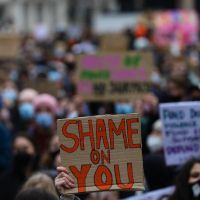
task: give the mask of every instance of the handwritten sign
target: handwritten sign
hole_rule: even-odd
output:
[[[58,132],[60,139],[60,145],[62,165],[66,167],[74,178],[76,186],[74,189],[68,190],[65,193],[74,193],[109,190],[117,190],[144,189],[143,166],[141,146],[141,128],[139,114],[129,114],[127,115],[103,115],[92,117],[87,117],[71,119],[62,119],[57,121]]]
[[[175,188],[176,187],[172,186],[170,187],[169,187],[161,189],[146,193],[142,195],[134,196],[124,199],[125,200],[159,200],[163,199],[164,200],[166,198],[167,200],[169,196],[170,197],[173,193],[175,189]]]
[[[17,57],[19,53],[20,47],[20,37],[18,35],[12,34],[1,33],[0,36],[0,59],[13,59]]]
[[[193,157],[200,157],[200,122],[199,124],[200,118],[200,102],[183,102],[181,103],[176,103],[160,104],[160,113],[163,124],[164,147],[166,160],[166,164],[170,166],[171,165],[177,165],[184,164],[185,162]]]
[[[151,84],[151,74],[153,70],[153,59],[151,53],[130,53],[115,53],[94,55],[90,55],[80,56],[78,60],[77,81],[77,92],[81,95],[84,100],[100,101],[105,100],[121,100],[133,98],[140,96],[149,91]]]

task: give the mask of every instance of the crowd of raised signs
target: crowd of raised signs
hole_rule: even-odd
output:
[[[152,76],[152,85],[151,90],[139,99],[130,101],[94,102],[85,102],[76,91],[75,76],[77,54],[96,54],[99,50],[101,42],[98,36],[94,35],[90,28],[79,29],[78,27],[70,27],[67,31],[62,29],[58,30],[53,34],[49,35],[46,29],[42,25],[31,35],[22,36],[19,56],[15,59],[1,60],[0,89],[0,198],[4,200],[13,200],[18,192],[23,188],[44,187],[58,198],[59,196],[52,181],[57,174],[56,167],[60,165],[59,142],[56,132],[56,119],[105,114],[123,114],[135,112],[141,114],[144,168],[146,189],[144,193],[169,187],[176,184],[178,189],[172,198],[178,200],[199,199],[199,196],[194,198],[191,185],[200,181],[200,160],[194,160],[188,163],[182,171],[182,166],[166,166],[164,154],[164,143],[162,135],[163,124],[159,117],[159,104],[192,101],[200,101],[200,62],[199,43],[159,47],[155,45],[152,36],[154,30],[143,24],[138,24],[135,29],[126,30],[125,34],[129,41],[128,50],[143,50],[152,52],[154,58],[155,66]],[[127,191],[123,192],[94,193],[81,195],[81,199],[105,199],[112,200],[137,195],[142,192]],[[181,174],[175,184],[175,178],[181,170]],[[135,200],[142,198],[141,196],[134,196]],[[167,116],[174,118],[174,114]]]

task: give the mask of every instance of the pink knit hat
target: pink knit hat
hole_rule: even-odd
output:
[[[51,95],[47,94],[41,94],[37,96],[34,101],[33,104],[35,108],[36,109],[40,108],[45,107],[49,108],[51,111],[51,112],[55,114],[57,110],[58,104],[58,103],[55,97]]]

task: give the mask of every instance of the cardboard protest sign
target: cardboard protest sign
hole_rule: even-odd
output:
[[[74,178],[76,187],[73,189],[67,190],[66,193],[75,193],[96,191],[109,190],[126,190],[135,189],[139,190],[144,189],[143,165],[141,145],[141,131],[140,118],[138,114],[129,114],[125,115],[103,115],[91,117],[86,117],[70,119],[61,119],[57,121],[58,132],[60,140],[61,160],[63,166],[67,168],[70,173]]]
[[[17,57],[20,49],[20,43],[21,41],[19,36],[14,34],[10,34],[2,33],[0,35],[0,59],[13,59]]]
[[[173,186],[169,187],[161,189],[146,193],[141,195],[129,197],[123,200],[160,200],[165,198],[169,199],[167,198],[172,195],[175,189],[175,188],[176,187]]]
[[[127,50],[128,48],[128,43],[129,41],[127,36],[123,33],[109,33],[101,35],[100,40],[100,49],[98,50],[103,51],[108,51],[115,52],[119,51],[122,52]]]
[[[148,92],[151,86],[151,74],[153,70],[153,58],[151,53],[139,52],[128,52],[126,53],[106,53],[95,55],[88,55],[80,56],[78,60],[77,81],[77,93],[82,96],[83,100],[94,101],[104,101],[128,100],[126,99],[141,97],[144,93]]]
[[[22,82],[22,86],[23,90],[25,88],[32,88],[36,90],[40,93],[45,93],[52,94],[50,95],[56,96],[58,92],[58,88],[56,83],[55,82],[51,82],[47,80],[41,80],[38,79],[34,80],[27,80]]]
[[[193,157],[200,157],[200,125],[199,120],[200,122],[200,102],[183,102],[181,103],[169,103],[160,105],[160,113],[161,119],[163,123],[163,127],[164,147],[166,162],[167,165],[177,165],[184,164],[185,162]]]

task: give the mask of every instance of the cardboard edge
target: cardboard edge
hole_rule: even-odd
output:
[[[145,189],[144,184],[142,183],[135,183],[133,187],[134,188],[128,189],[119,189],[117,185],[112,185],[111,189],[105,190],[100,190],[96,187],[94,186],[90,186],[85,188],[86,191],[86,193],[91,192],[95,192],[110,191],[144,191]],[[85,192],[77,192],[77,188],[75,188],[73,189],[68,190],[62,194],[65,195],[74,194],[85,193]]]
[[[127,116],[125,117],[129,116],[136,117],[140,118],[141,117],[139,113],[129,113],[127,114],[110,114],[100,115],[88,116],[80,117],[76,117],[72,119],[71,118],[57,119],[57,123],[60,121],[75,120],[83,119],[88,118],[93,118],[91,119],[96,118],[101,118],[105,117],[103,118],[114,117],[122,117]]]

